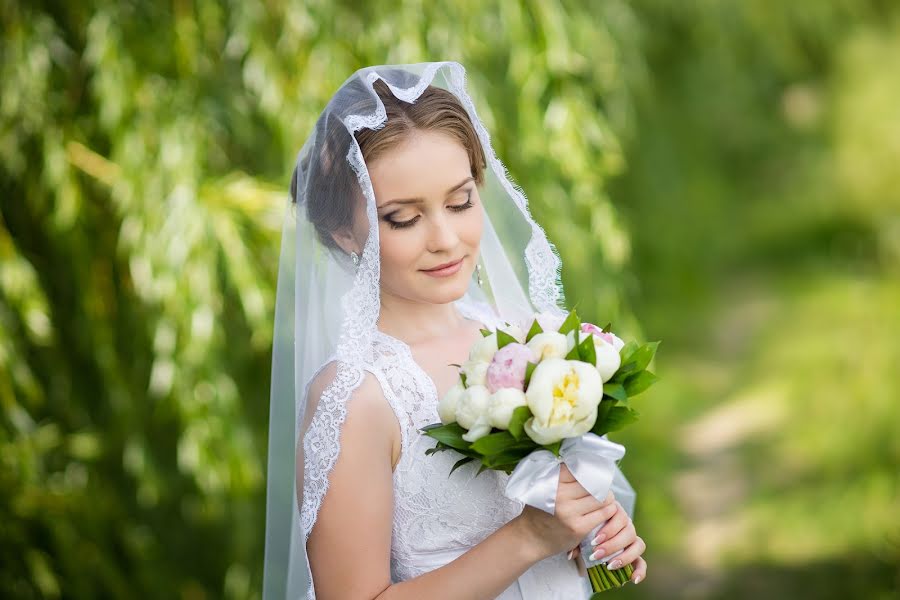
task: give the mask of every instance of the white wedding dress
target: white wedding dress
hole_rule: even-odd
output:
[[[521,512],[523,504],[505,497],[504,490],[508,474],[490,469],[477,476],[478,464],[473,462],[462,466],[448,476],[453,465],[461,456],[449,451],[426,456],[425,450],[434,446],[435,440],[420,433],[420,427],[439,421],[437,406],[439,399],[434,382],[414,360],[409,347],[402,341],[377,330],[374,340],[374,361],[366,367],[378,380],[400,423],[402,435],[402,452],[393,475],[394,506],[391,557],[391,575],[394,582],[410,579],[447,564],[480,542]],[[565,551],[536,563],[497,598],[505,600],[587,599],[591,593],[589,580],[579,574],[574,561],[568,560]],[[461,315],[492,328],[500,325],[484,305],[466,305],[456,302]]]

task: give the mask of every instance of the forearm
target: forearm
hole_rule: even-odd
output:
[[[392,585],[378,596],[376,600],[398,600],[426,598],[437,600],[479,600],[496,598],[533,564],[544,558],[535,548],[534,544],[525,533],[520,520],[515,518],[456,559],[444,566],[409,580]]]

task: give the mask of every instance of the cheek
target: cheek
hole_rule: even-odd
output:
[[[459,233],[460,239],[470,246],[474,247],[478,247],[482,238],[484,223],[484,213],[482,207],[479,205],[466,212]]]
[[[418,249],[420,244],[413,232],[398,230],[393,230],[388,226],[380,226],[379,233],[382,278],[390,279],[392,275],[406,270],[414,264],[420,253]]]

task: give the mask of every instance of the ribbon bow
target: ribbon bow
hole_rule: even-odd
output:
[[[579,437],[565,439],[561,445],[558,457],[546,450],[535,451],[519,462],[509,477],[505,491],[506,496],[554,515],[560,468],[561,463],[565,463],[577,481],[600,502],[604,500],[610,489],[615,472],[616,464],[625,454],[625,447],[592,433],[588,433]]]

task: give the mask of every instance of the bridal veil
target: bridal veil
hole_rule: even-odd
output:
[[[522,323],[539,311],[565,315],[559,256],[529,212],[525,196],[509,177],[492,149],[490,139],[467,92],[463,67],[454,61],[362,68],[347,79],[328,103],[298,155],[283,229],[275,311],[268,458],[264,600],[314,598],[305,545],[328,487],[328,477],[340,451],[340,432],[350,395],[361,382],[371,351],[371,340],[379,315],[379,243],[375,199],[368,172],[354,134],[363,128],[380,129],[386,121],[386,110],[373,85],[382,80],[397,99],[413,104],[429,86],[441,87],[456,96],[475,128],[485,156],[484,180],[479,191],[486,212],[479,260],[482,284],[472,281],[463,301],[487,303],[502,322]],[[369,231],[361,255],[354,260],[322,234],[349,197],[356,203]],[[308,397],[308,384],[324,365],[331,363],[335,373],[320,396]],[[619,472],[613,492],[630,513],[635,495]]]

